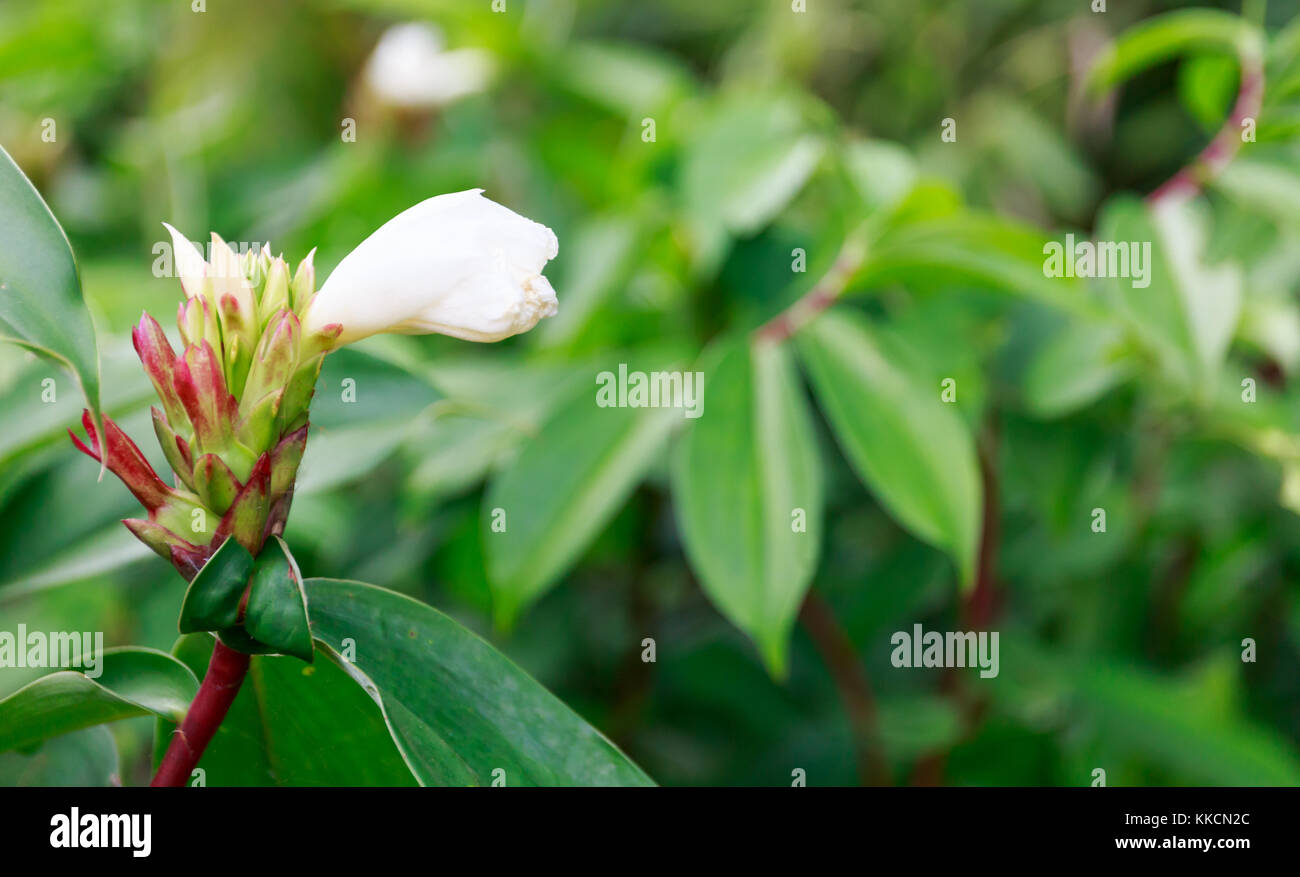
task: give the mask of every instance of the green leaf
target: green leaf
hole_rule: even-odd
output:
[[[841,447],[863,481],[898,522],[920,538],[948,552],[956,564],[963,585],[971,585],[974,576],[981,515],[982,491],[975,443],[964,420],[941,397],[938,381],[928,385],[905,367],[901,351],[892,349],[860,318],[838,309],[823,314],[799,334],[799,351],[807,367],[813,388]]]
[[[1086,290],[1071,278],[1047,277],[1044,272],[1044,234],[1028,227],[996,217],[970,213],[914,219],[906,217],[874,244],[864,267],[852,284],[855,289],[877,288],[894,282],[918,289],[945,289],[955,286],[969,286],[1020,295],[1081,316],[1095,316],[1099,309]]]
[[[1025,371],[1023,390],[1025,401],[1035,415],[1045,418],[1061,417],[1088,405],[1134,374],[1135,367],[1124,345],[1124,333],[1120,327],[1104,324],[1072,323],[1050,337],[1038,348]]]
[[[111,732],[103,725],[83,729],[49,739],[32,752],[0,752],[0,787],[106,787],[120,784],[120,764],[116,743]]]
[[[94,328],[84,300],[74,254],[64,232],[38,192],[9,154],[0,146],[0,340],[11,341],[57,361],[69,369],[77,379],[97,422],[100,418],[100,374]]]
[[[1236,54],[1249,52],[1261,57],[1263,50],[1262,38],[1257,29],[1237,15],[1216,10],[1190,9],[1172,12],[1146,20],[1122,33],[1107,50],[1098,57],[1087,79],[1087,86],[1095,91],[1111,88],[1142,71],[1189,51],[1212,50],[1226,50]]]
[[[1179,71],[1178,90],[1180,101],[1203,128],[1208,131],[1215,131],[1222,125],[1230,110],[1236,96],[1239,77],[1236,58],[1229,54],[1213,53],[1194,56],[1183,63]]]
[[[273,648],[278,652],[296,657],[311,664],[313,657],[312,637],[308,621],[301,576],[296,563],[282,539],[276,535],[254,561],[249,588],[249,596],[243,627],[257,642]]]
[[[770,673],[781,678],[786,672],[789,633],[816,566],[822,534],[822,487],[820,466],[807,404],[785,347],[738,337],[711,349],[701,366],[705,377],[705,410],[680,441],[672,471],[673,494],[684,547],[707,595],[724,615],[754,639]]]
[[[1094,716],[1100,733],[1112,746],[1141,753],[1150,762],[1175,772],[1178,779],[1189,784],[1248,786],[1300,784],[1300,760],[1286,737],[1245,717],[1238,705],[1235,687],[1241,664],[1232,657],[1215,657],[1188,678],[1171,679],[1108,662],[1088,662],[1070,675],[1078,683],[1080,701]]]
[[[233,704],[199,763],[206,786],[413,786],[417,784],[392,740],[379,707],[346,673],[328,660],[309,665],[288,658],[256,656],[251,659],[249,672]],[[181,636],[172,652],[196,674],[204,674],[215,643],[207,633]],[[170,722],[158,720],[155,738],[154,765],[162,758],[175,726]]]
[[[1164,202],[1153,208],[1134,198],[1123,195],[1106,204],[1097,224],[1099,241],[1151,243],[1146,267],[1148,286],[1137,286],[1141,278],[1116,277],[1107,283],[1136,335],[1150,348],[1169,373],[1200,396],[1212,391],[1238,321],[1243,297],[1243,280],[1239,267],[1230,263],[1207,265],[1205,259],[1206,232],[1204,218],[1187,202]]]
[[[623,504],[659,454],[673,425],[682,421],[682,410],[669,408],[598,407],[597,385],[590,385],[574,395],[555,411],[534,440],[526,444],[514,462],[490,482],[483,505],[483,535],[497,621],[506,627],[563,574]]]
[[[312,426],[327,431],[346,426],[402,422],[410,419],[441,398],[441,394],[422,376],[388,358],[351,347],[345,347],[327,355],[323,362],[310,409]]]
[[[650,785],[651,780],[608,740],[486,642],[431,607],[400,594],[363,583],[328,579],[308,579],[305,585],[315,638],[379,705],[408,766],[422,784],[491,784],[498,769],[507,785]]]
[[[165,653],[145,648],[106,649],[102,654],[98,677],[91,678],[80,671],[62,670],[39,678],[0,701],[0,752],[27,747],[44,740],[79,729],[120,719],[151,714],[177,719],[183,716],[198,689],[198,681],[188,668]]]
[[[190,583],[180,611],[179,628],[182,633],[222,630],[237,625],[239,605],[254,567],[254,557],[235,538],[227,538]]]
[[[636,121],[664,110],[672,103],[690,93],[693,86],[690,75],[684,66],[671,56],[649,50],[634,43],[584,42],[570,45],[554,59],[558,65],[557,76],[564,85],[602,107]]]
[[[844,148],[843,161],[849,177],[869,208],[873,210],[891,208],[910,191],[917,178],[916,162],[905,148],[891,142],[882,140],[853,140]]]
[[[808,129],[802,108],[796,100],[772,95],[753,95],[724,102],[688,140],[681,177],[689,210],[696,219],[707,224],[718,222],[737,234],[748,235],[758,230],[779,213],[802,188],[824,155],[825,141]]]

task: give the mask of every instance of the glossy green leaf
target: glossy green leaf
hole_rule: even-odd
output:
[[[308,665],[291,658],[256,656],[251,659],[249,672],[232,706],[199,763],[205,786],[413,786],[417,784],[391,739],[380,709],[344,671],[327,660]],[[197,675],[204,674],[215,642],[209,634],[192,634],[179,638],[172,652]],[[156,729],[154,761],[161,759],[175,725],[160,719]]]
[[[98,419],[100,408],[100,376],[95,332],[84,301],[76,261],[65,234],[38,192],[5,150],[0,147],[0,340],[12,341],[63,364],[73,373],[81,386],[88,405]]]
[[[681,408],[600,407],[596,400],[597,386],[592,384],[557,408],[535,439],[525,444],[517,459],[491,482],[484,500],[482,529],[497,621],[508,626],[523,609],[563,575],[626,500],[659,454],[671,429],[684,418]]]
[[[280,653],[293,656],[310,663],[313,657],[312,637],[308,621],[301,575],[293,558],[283,540],[277,536],[268,542],[254,562],[249,587],[249,597],[243,624],[245,629],[257,642],[273,648]]]
[[[380,706],[397,746],[421,784],[489,785],[498,777],[508,785],[649,785],[651,780],[607,739],[485,641],[431,607],[400,594],[363,583],[328,579],[306,580],[310,618],[318,643]]]
[[[197,691],[198,682],[189,669],[165,653],[143,648],[106,649],[101,657],[98,677],[92,678],[79,671],[63,670],[39,678],[0,701],[0,752],[21,748],[82,728],[130,717],[153,714],[175,719],[183,715]]]
[[[897,521],[918,537],[948,552],[957,566],[961,581],[968,586],[973,581],[980,524],[982,493],[976,447],[967,424],[950,405],[941,401],[939,381],[928,384],[903,360],[902,351],[890,348],[861,318],[839,309],[824,314],[799,334],[799,350],[807,368],[816,395],[845,454],[866,485]]]
[[[238,621],[239,605],[254,566],[254,557],[235,538],[227,538],[190,583],[183,602],[179,618],[179,628],[182,633],[221,630],[234,626]]]
[[[782,346],[741,338],[727,341],[710,351],[702,365],[705,384],[705,413],[685,432],[674,459],[672,485],[680,532],[689,559],[707,595],[722,612],[755,641],[770,672],[780,678],[786,671],[789,633],[816,566],[822,535],[822,477],[807,404],[786,350]]]

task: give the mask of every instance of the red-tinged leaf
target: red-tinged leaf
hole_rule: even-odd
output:
[[[176,436],[176,445],[187,467],[192,471],[193,461],[193,455],[188,442],[182,436]]]
[[[291,297],[291,306],[294,310],[303,313],[307,312],[305,306],[315,291],[315,280],[314,257],[316,251],[314,247],[299,264],[290,285]]]
[[[215,349],[220,346],[220,338],[219,323],[215,316],[212,304],[205,298],[192,298],[180,304],[178,314],[178,325],[182,339],[187,347],[199,345],[205,340]]]
[[[280,420],[282,433],[298,429],[307,423],[308,409],[323,362],[323,355],[319,355],[312,359],[303,361],[295,371],[285,390],[285,395],[280,407]]]
[[[137,519],[126,519],[121,522],[142,542],[170,562],[188,582],[206,562],[210,548],[191,543],[164,527],[152,521]]]
[[[194,482],[196,491],[205,504],[219,514],[223,514],[228,510],[238,494],[241,486],[229,467],[215,454],[203,454],[194,463]]]
[[[219,544],[228,536],[236,539],[255,556],[260,552],[264,538],[269,509],[270,467],[270,453],[265,453],[255,462],[249,477],[220,521],[213,541]]]
[[[343,326],[339,323],[329,323],[312,333],[305,335],[301,344],[300,361],[307,362],[312,358],[335,349],[337,338],[342,334]]]
[[[184,410],[176,393],[172,377],[176,356],[161,327],[148,313],[144,313],[132,332],[133,344],[149,378],[153,384],[172,424],[184,430],[187,426]]]
[[[236,427],[236,436],[241,443],[252,448],[265,448],[273,442],[278,432],[278,416],[286,390],[281,389],[266,395],[255,405],[248,408]]]
[[[279,319],[262,337],[252,361],[244,390],[242,411],[246,414],[251,410],[251,406],[260,404],[265,396],[285,387],[292,375],[297,361],[301,330],[297,316],[286,310]]]
[[[200,450],[220,451],[229,444],[233,415],[238,405],[229,393],[219,362],[211,345],[205,341],[201,344],[188,347],[183,356],[176,360],[174,372],[175,389],[195,430],[196,440]]]
[[[165,414],[157,408],[151,406],[151,413],[156,437],[169,464],[180,480],[192,489],[194,476],[192,463],[189,457],[187,443],[175,434]]]
[[[304,453],[307,440],[308,427],[304,426],[283,437],[271,452],[271,496],[275,498],[292,488],[296,477],[296,473]]]
[[[271,454],[271,489],[267,528],[268,535],[279,535],[283,533],[292,502],[297,471],[305,450],[308,428],[304,426],[283,437]]]
[[[107,416],[103,417],[105,437],[106,455],[95,428],[95,422],[89,410],[84,410],[82,421],[93,447],[88,447],[69,429],[69,434],[76,446],[84,453],[102,463],[120,479],[144,506],[152,512],[160,507],[174,494],[159,478],[133,441]]]

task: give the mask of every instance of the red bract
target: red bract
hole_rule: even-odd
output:
[[[72,436],[79,448],[111,469],[146,507],[148,518],[124,521],[134,535],[168,560],[189,580],[230,536],[256,556],[268,536],[283,532],[293,494],[294,479],[306,445],[308,407],[324,354],[334,346],[340,326],[304,334],[300,318],[314,296],[314,273],[309,256],[291,282],[287,264],[268,250],[239,255],[214,234],[212,264],[205,263],[198,249],[169,227],[176,241],[187,299],[177,313],[183,349],[175,351],[155,318],[144,313],[132,331],[133,344],[163,406],[151,409],[154,432],[176,478],[176,487],[165,485],[133,442],[108,418],[104,418],[103,441],[88,413],[83,420],[91,446]]]
[[[106,414],[103,418],[107,449],[106,459],[90,411],[84,410],[82,423],[91,442],[91,448],[82,442],[72,430],[68,431],[73,442],[81,451],[104,465],[122,480],[140,502],[152,513],[164,505],[176,492],[162,482],[133,441]]]

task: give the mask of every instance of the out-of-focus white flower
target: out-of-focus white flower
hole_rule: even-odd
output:
[[[486,86],[492,70],[492,58],[487,52],[476,49],[461,49],[445,51],[442,36],[436,28],[424,23],[408,23],[389,28],[382,36],[366,64],[363,75],[366,85],[383,102],[403,109],[432,109],[481,90]]]
[[[557,256],[558,242],[552,230],[482,196],[481,188],[429,198],[391,219],[347,255],[325,282],[308,310],[304,330],[309,333],[337,323],[344,327],[337,343],[343,345],[379,332],[414,334],[438,333],[472,341],[493,342],[531,329],[540,319],[557,313],[556,293],[542,273],[547,261]]]

